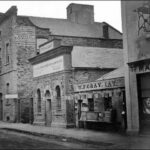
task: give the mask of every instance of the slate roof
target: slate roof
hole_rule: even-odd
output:
[[[72,67],[95,67],[104,69],[109,68],[114,68],[114,69],[118,68],[124,64],[123,61],[123,49],[109,48],[90,47],[77,46],[74,46],[72,52]]]
[[[92,24],[80,24],[73,22],[70,21],[66,19],[47,18],[41,17],[31,17],[33,16],[29,17],[30,21],[35,25],[42,28],[49,28],[52,35],[56,35],[73,36],[82,37],[99,38],[103,38],[102,27],[102,26],[107,23],[103,22],[101,23],[95,22]],[[121,33],[112,27],[110,25],[111,30],[115,30],[115,35],[113,32],[113,36],[109,36],[112,37],[114,36],[114,39],[122,39],[122,33]]]
[[[97,81],[102,80],[110,79],[124,77],[125,76],[124,72],[125,74],[125,70],[124,66],[123,66],[119,68],[114,70],[115,71],[111,71],[111,72],[104,75],[98,79],[97,80]]]
[[[97,23],[85,25],[74,23],[66,19],[61,19],[49,18],[33,17],[29,17],[30,21],[37,26],[43,28],[49,28],[51,33],[56,35],[73,36],[89,37],[100,38],[102,34],[102,25],[101,23]]]

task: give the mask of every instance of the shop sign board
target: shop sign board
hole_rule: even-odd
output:
[[[63,56],[62,56],[55,58],[41,63],[39,64],[33,65],[33,77],[38,77],[44,75],[49,74],[60,71],[64,70],[64,63]]]
[[[11,99],[18,98],[18,94],[8,94],[6,95],[5,96],[6,99]]]
[[[125,86],[124,79],[125,78],[117,78],[115,79],[103,80],[95,82],[86,83],[80,84],[75,84],[74,87],[75,92],[88,91],[94,90],[107,89],[116,88],[123,87]]]
[[[137,65],[131,65],[130,67],[131,71],[137,73],[141,73],[150,72],[150,63],[141,63]]]
[[[54,41],[52,42],[50,42],[40,47],[40,53],[43,53],[48,51],[54,48]]]

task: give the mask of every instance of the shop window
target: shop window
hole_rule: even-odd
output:
[[[37,91],[37,106],[38,112],[41,112],[41,92],[39,88]]]
[[[112,109],[112,101],[111,97],[105,97],[104,100],[104,110],[107,111]]]
[[[61,91],[59,86],[56,86],[56,95],[57,105],[57,109],[60,110],[61,108]]]
[[[9,64],[10,60],[9,55],[9,43],[7,43],[6,46],[6,64]]]
[[[88,99],[88,107],[89,111],[94,111],[94,100],[92,99]]]

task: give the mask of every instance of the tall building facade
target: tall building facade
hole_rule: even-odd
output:
[[[150,13],[150,5],[149,1],[122,1],[122,14],[123,34],[123,38],[125,67],[126,68],[125,75],[126,96],[127,112],[127,131],[130,133],[138,133],[142,132],[142,133],[150,131],[150,96],[150,73],[149,75],[150,70],[149,66],[150,62],[150,54],[149,50],[150,46],[150,33],[149,35],[150,29],[150,19],[149,21]]]
[[[19,16],[17,13],[17,8],[13,6],[5,13],[0,13],[0,72],[0,106],[1,110],[0,119],[5,121],[14,122],[18,121],[25,122],[33,122],[34,118],[33,119],[34,95],[34,90],[37,84],[34,82],[32,65],[30,64],[29,59],[35,57],[40,57],[41,53],[40,49],[44,48],[45,43],[57,39],[60,43],[60,45],[68,46],[82,46],[95,47],[118,48],[122,48],[122,34],[118,31],[108,24],[104,22],[100,23],[94,22],[94,10],[93,6],[76,4],[70,4],[67,8],[67,19],[59,19],[47,18],[24,16]],[[68,57],[66,57],[64,61],[67,61]],[[37,97],[42,97],[39,93]],[[84,73],[84,71],[81,71],[80,74]],[[56,90],[59,91],[59,88]]]

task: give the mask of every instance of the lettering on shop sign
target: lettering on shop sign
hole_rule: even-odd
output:
[[[54,41],[49,43],[48,43],[40,47],[40,53],[43,53],[48,51],[54,48]]]
[[[124,84],[124,78],[118,78],[116,79],[104,80],[100,81],[87,83],[79,84],[75,84],[74,86],[75,92],[84,91],[96,90],[100,89],[104,89],[115,88],[122,87],[126,86]]]
[[[33,77],[36,77],[52,73],[64,70],[64,63],[63,56],[62,56],[55,58],[41,63],[39,64],[34,65],[33,68]]]
[[[130,68],[132,72],[140,73],[149,72],[150,72],[150,64],[149,63],[145,64],[141,63],[142,64],[135,65],[131,65]]]
[[[22,42],[35,43],[35,33],[34,29],[30,27],[26,27],[22,26],[23,27],[18,27],[16,28],[14,34],[15,32],[14,37],[17,43],[18,42]]]

